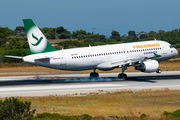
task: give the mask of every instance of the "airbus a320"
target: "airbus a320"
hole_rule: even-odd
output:
[[[95,70],[97,69],[105,71],[112,70],[116,68],[122,68],[122,73],[118,74],[118,78],[127,79],[127,75],[124,72],[128,67],[133,66],[135,67],[135,70],[140,70],[141,72],[150,73],[152,72],[161,73],[159,66],[160,62],[170,59],[176,56],[178,52],[172,45],[167,42],[159,40],[155,40],[138,42],[125,43],[117,44],[87,47],[58,50],[52,46],[44,35],[32,20],[33,19],[23,19],[23,21],[30,49],[31,55],[23,56],[25,57],[19,56],[15,56],[5,55],[8,57],[22,59],[24,62],[40,66],[62,70],[76,71],[87,70],[91,69],[94,71],[90,74],[90,78],[98,78],[99,74]]]

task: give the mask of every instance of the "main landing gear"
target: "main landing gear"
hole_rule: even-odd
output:
[[[121,78],[127,80],[127,75],[123,73],[124,74],[118,74],[118,78]]]
[[[124,74],[124,72],[127,68],[128,67],[124,66],[122,68],[122,73],[120,74],[118,74],[118,78],[121,78],[127,80],[127,76],[128,75]]]
[[[124,71],[128,68],[124,66],[122,68],[122,73],[120,74],[118,74],[118,78],[121,78],[127,80],[127,76],[128,75],[124,74]],[[96,72],[94,71],[97,69],[93,69],[93,72],[90,73],[90,78],[98,78],[99,76],[100,75]]]
[[[97,69],[94,69],[93,72],[90,73],[90,78],[98,78],[99,76],[100,75],[96,72],[94,71]]]

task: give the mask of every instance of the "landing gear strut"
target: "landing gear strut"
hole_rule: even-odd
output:
[[[120,74],[118,74],[118,78],[121,78],[127,80],[127,76],[128,75],[124,74],[124,71],[128,68],[124,66],[122,68],[122,73]]]
[[[94,71],[97,69],[94,69],[93,72],[90,73],[90,78],[98,78],[99,76],[100,75],[96,72]]]

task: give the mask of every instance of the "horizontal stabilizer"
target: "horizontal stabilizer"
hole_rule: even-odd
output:
[[[22,59],[24,57],[20,56],[15,56],[5,55],[4,57],[14,58],[18,59]]]

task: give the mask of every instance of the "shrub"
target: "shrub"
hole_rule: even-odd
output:
[[[21,101],[16,98],[12,97],[13,98],[6,98],[4,101],[0,100],[0,120],[6,119],[19,120],[19,119],[26,120],[31,120],[33,118],[33,114],[34,114],[36,110],[34,108],[31,112],[30,110],[31,102],[26,101],[24,102]]]
[[[55,119],[70,120],[92,120],[92,116],[91,116],[87,114],[83,114],[78,116],[75,115],[71,116],[67,116],[61,115],[57,113],[53,113],[53,114],[45,112],[46,113],[41,113],[36,115],[33,119],[35,120],[39,120],[43,119],[41,120],[48,119]]]
[[[92,120],[92,116],[91,116],[87,114],[82,114],[80,117],[81,120]]]
[[[163,116],[170,118],[168,117],[172,118],[170,117],[175,118],[180,118],[180,109],[179,109],[175,111],[171,113],[171,112],[164,111],[163,115],[165,115]]]
[[[170,114],[174,117],[172,118],[180,118],[180,109],[179,109],[175,111]]]
[[[163,115],[167,117],[170,113],[166,111],[164,111]]]
[[[62,116],[59,114],[55,113],[51,114],[52,113],[43,112],[45,113],[40,113],[36,115],[33,119],[55,119],[60,118],[58,119],[63,118],[65,117],[63,116]]]
[[[106,120],[105,117],[101,116],[97,116],[92,119],[93,120]]]
[[[116,116],[109,116],[109,118],[112,118],[118,120],[116,119],[120,119],[120,117]]]
[[[140,117],[141,119],[146,118],[147,115],[143,113]]]

